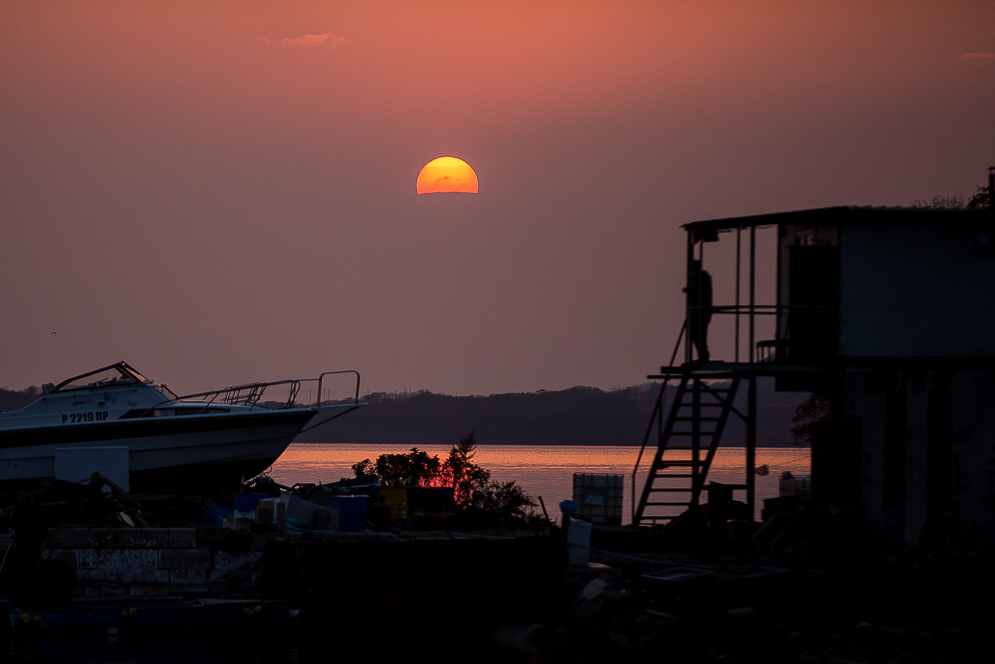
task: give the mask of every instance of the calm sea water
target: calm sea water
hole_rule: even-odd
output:
[[[557,446],[537,447],[513,445],[482,445],[477,448],[475,463],[492,472],[492,480],[518,482],[532,498],[542,497],[552,517],[557,515],[559,501],[573,498],[573,473],[624,474],[623,522],[628,522],[631,514],[632,471],[640,450],[633,446]],[[405,452],[411,449],[403,445],[360,446],[343,444],[300,444],[292,444],[273,466],[269,474],[281,484],[331,482],[354,476],[350,466],[366,458],[374,459],[380,454]],[[763,499],[778,496],[778,481],[783,471],[787,471],[796,476],[809,474],[811,452],[806,448],[757,448],[756,466],[766,466],[767,475],[756,475],[758,517]],[[745,451],[741,448],[720,448],[708,476],[711,481],[729,483],[745,483]],[[448,454],[449,445],[420,447],[429,453],[444,458]],[[637,475],[637,491],[641,489],[645,476]],[[643,468],[651,460],[644,455]]]

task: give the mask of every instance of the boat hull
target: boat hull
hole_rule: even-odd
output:
[[[132,493],[181,492],[189,487],[212,488],[236,487],[240,481],[262,472],[274,462],[318,411],[315,407],[278,410],[261,409],[245,412],[184,416],[137,418],[74,426],[19,429],[0,431],[0,482],[19,482],[56,477],[56,456],[61,450],[106,447],[127,448]]]

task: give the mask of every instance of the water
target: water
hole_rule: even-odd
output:
[[[560,501],[573,498],[573,473],[623,474],[625,478],[623,522],[629,522],[632,509],[632,470],[640,450],[634,446],[553,446],[539,447],[512,445],[482,445],[477,448],[475,462],[492,473],[492,481],[516,481],[534,499],[542,497],[552,516],[558,512],[557,506]],[[269,474],[280,484],[332,482],[353,476],[352,465],[367,458],[374,459],[380,454],[408,452],[410,448],[403,445],[362,446],[343,444],[317,444],[300,443],[291,445],[273,466]],[[757,448],[756,466],[767,466],[767,475],[756,475],[756,502],[758,515],[763,499],[778,496],[778,479],[785,470],[795,475],[809,475],[810,451],[806,448],[788,448]],[[745,451],[741,448],[719,448],[708,476],[711,481],[727,483],[745,483]],[[443,459],[448,455],[449,445],[437,445],[420,448]],[[645,476],[637,477],[637,491],[641,489]],[[650,460],[645,454],[642,465],[646,466]]]

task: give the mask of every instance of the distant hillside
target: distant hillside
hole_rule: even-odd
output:
[[[367,407],[346,415],[325,427],[320,427],[300,438],[301,442],[335,442],[372,445],[391,443],[415,446],[452,443],[473,430],[479,444],[570,445],[641,445],[660,385],[648,384],[606,391],[590,387],[575,387],[564,390],[457,397],[424,391],[398,394],[373,393],[364,397]],[[758,443],[762,446],[789,446],[793,444],[790,433],[791,419],[801,394],[774,392],[771,384],[761,381],[758,390]],[[743,428],[730,418],[726,444],[742,444],[745,439]]]
[[[0,412],[7,412],[19,410],[41,396],[41,389],[38,387],[30,387],[24,390],[16,391],[0,388]]]
[[[656,390],[650,385],[605,392],[596,388],[576,387],[565,390],[498,394],[487,396],[450,396],[425,391],[402,394],[373,393],[364,397],[367,407],[346,415],[324,429],[319,427],[312,436],[302,439],[311,442],[327,441],[360,444],[398,443],[408,445],[446,444],[454,442],[472,430],[480,444],[575,445],[600,444],[632,444],[639,441],[656,397]]]

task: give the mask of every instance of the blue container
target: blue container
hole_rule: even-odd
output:
[[[342,495],[333,497],[332,506],[339,510],[339,530],[345,532],[361,532],[367,529],[369,497],[365,495]]]
[[[227,517],[233,516],[233,512],[231,508],[223,505],[215,505],[211,507],[204,520],[206,525],[219,527],[223,526],[224,518]]]
[[[245,518],[254,518],[256,509],[260,501],[266,498],[267,494],[257,493],[239,493],[235,495],[234,506],[234,512],[236,517]]]

